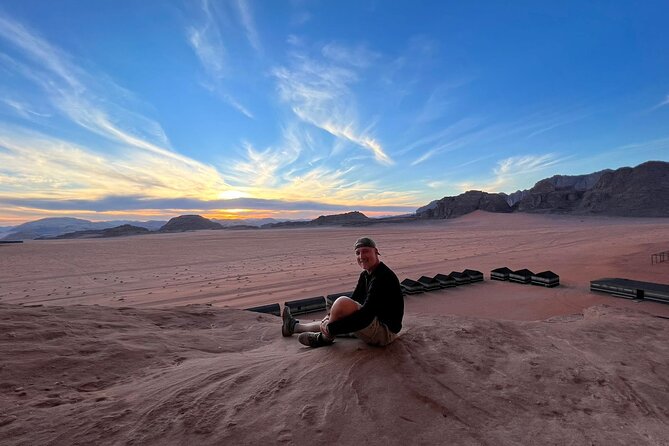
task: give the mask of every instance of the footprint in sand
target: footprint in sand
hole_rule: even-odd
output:
[[[293,440],[292,433],[290,430],[286,429],[282,429],[279,433],[277,437],[278,441],[283,443],[292,442]]]

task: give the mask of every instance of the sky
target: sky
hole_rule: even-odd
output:
[[[665,1],[537,1],[195,0],[11,0],[0,3],[0,225],[14,225],[39,218],[68,216],[96,220],[163,220],[183,214],[198,214],[213,218],[261,218],[298,219],[358,210],[372,217],[410,213],[433,200],[471,190],[512,193],[553,175],[578,175],[669,158],[669,3]]]

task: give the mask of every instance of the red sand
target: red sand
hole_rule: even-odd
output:
[[[625,300],[588,292],[589,281],[605,276],[669,283],[669,264],[650,265],[650,254],[669,248],[669,221],[660,219],[585,218],[477,213],[455,220],[406,225],[296,230],[216,231],[97,240],[49,241],[0,246],[0,444],[274,444],[278,443],[373,444],[527,444],[666,445],[669,437],[669,305]],[[280,336],[278,317],[215,307],[241,307],[349,290],[360,272],[351,253],[354,239],[368,234],[378,242],[383,259],[402,279],[471,268],[485,272],[486,282],[406,298],[405,327],[398,341],[385,349],[367,347],[356,339],[340,339],[330,348],[311,350]],[[490,269],[501,266],[558,272],[562,286],[551,289],[486,280]]]
[[[669,263],[650,265],[650,253],[669,249],[669,221],[665,219],[642,219],[551,217],[522,214],[493,214],[477,212],[458,219],[407,225],[388,225],[357,228],[338,228],[279,230],[213,231],[139,236],[117,239],[38,241],[0,247],[0,303],[62,305],[83,304],[148,307],[202,303],[239,308],[346,291],[353,287],[359,273],[352,251],[353,241],[361,234],[368,234],[378,241],[382,260],[396,272],[400,280],[470,268],[483,271],[487,279],[491,269],[502,266],[518,269],[527,268],[535,272],[551,270],[560,275],[561,286],[552,290],[486,280],[483,284],[409,297],[406,305],[413,311],[434,314],[453,314],[502,319],[535,320],[561,314],[569,314],[599,303],[636,308],[669,316],[669,306],[649,302],[637,303],[589,293],[589,280],[605,277],[624,277],[647,281],[669,283]]]

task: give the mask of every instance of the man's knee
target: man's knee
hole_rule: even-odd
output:
[[[356,301],[350,298],[342,296],[337,298],[333,304],[330,313],[330,320],[336,320],[349,315],[355,312],[360,308],[360,304]]]

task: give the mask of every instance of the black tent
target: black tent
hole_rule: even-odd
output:
[[[427,291],[430,291],[442,288],[441,284],[436,280],[433,278],[426,276],[421,276],[418,280],[419,283],[422,284]]]
[[[403,280],[400,284],[404,294],[415,294],[420,293],[425,291],[424,286],[418,282],[412,280],[407,278]]]
[[[471,281],[470,277],[462,273],[455,271],[454,271],[450,273],[450,276],[455,280],[456,284],[456,285],[460,285],[469,284]]]
[[[479,271],[470,269],[465,269],[462,273],[470,278],[471,283],[477,282],[485,280],[484,279],[483,273]]]
[[[442,288],[455,287],[457,284],[455,279],[449,275],[442,274],[438,274],[433,278],[439,282]]]
[[[534,274],[533,272],[527,269],[521,269],[513,272],[509,274],[509,280],[513,282],[521,283],[525,284],[531,282],[531,279]]]
[[[492,280],[496,280],[505,281],[509,280],[509,276],[513,271],[507,267],[502,267],[491,270],[490,275],[490,279]]]
[[[559,285],[559,275],[558,275],[551,271],[544,271],[539,273],[538,273],[531,276],[531,284],[536,285],[548,287],[554,287]]]

